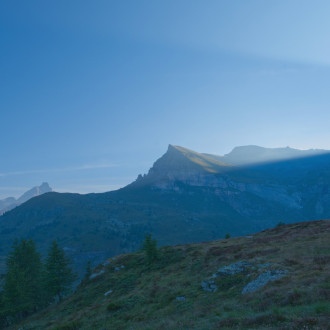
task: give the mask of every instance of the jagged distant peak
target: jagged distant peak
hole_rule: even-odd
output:
[[[36,186],[26,192],[20,197],[18,199],[19,202],[22,203],[28,200],[33,197],[35,197],[48,192],[51,192],[52,190],[48,183],[47,182],[43,182],[40,186]]]
[[[43,182],[40,186],[36,186],[27,191],[23,194],[17,199],[13,197],[9,197],[0,201],[0,215],[27,201],[32,198],[43,194],[52,191],[52,189],[47,182]]]

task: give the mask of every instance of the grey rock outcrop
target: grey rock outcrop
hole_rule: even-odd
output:
[[[104,296],[107,296],[113,292],[113,290],[110,290],[106,292],[105,291]]]
[[[256,274],[259,274],[255,280],[251,281],[245,285],[242,291],[242,295],[259,290],[271,281],[274,281],[279,279],[286,275],[287,275],[288,271],[284,269],[279,269],[280,265],[268,262],[269,263],[259,264],[256,265],[252,263],[244,261],[240,261],[220,268],[208,279],[202,280],[201,285],[203,290],[209,292],[215,292],[219,289],[217,284],[221,283],[215,281],[221,281],[221,277],[229,277],[241,274],[247,278]],[[260,274],[261,270],[263,272]]]
[[[242,293],[243,295],[249,293],[254,292],[260,289],[265,286],[268,282],[277,280],[281,278],[286,275],[288,271],[286,270],[274,270],[270,271],[267,271],[261,274],[254,280],[250,282],[243,288]]]
[[[104,272],[105,274],[105,270],[100,270],[99,272],[95,273],[92,274],[89,278],[89,279],[93,279],[103,274]]]
[[[187,299],[183,296],[179,296],[181,297],[176,297],[176,301],[184,301]]]
[[[215,275],[217,276],[226,275],[232,275],[240,273],[245,272],[254,265],[248,262],[242,261],[240,262],[234,263],[230,265],[222,267],[218,269]]]
[[[205,291],[209,292],[213,292],[217,291],[218,288],[216,284],[215,286],[215,281],[213,280],[205,280],[201,282],[202,289]]]

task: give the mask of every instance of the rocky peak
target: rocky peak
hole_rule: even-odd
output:
[[[147,175],[139,176],[136,182],[143,184],[150,184],[158,182],[171,181],[179,180],[184,181],[188,178],[203,176],[221,172],[228,168],[228,165],[218,160],[213,158],[208,155],[199,153],[179,146],[170,145],[168,147],[167,152],[153,164]]]
[[[51,192],[52,190],[48,183],[44,182],[39,186],[36,186],[24,193],[17,201],[19,204],[23,203],[32,198],[48,192]]]
[[[52,190],[48,183],[44,182],[39,186],[36,186],[26,192],[21,196],[17,199],[13,197],[9,197],[0,201],[0,215],[1,215],[6,212],[27,201],[32,198],[43,194],[49,192],[53,191]]]

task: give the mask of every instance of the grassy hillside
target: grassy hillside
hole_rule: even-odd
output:
[[[20,324],[21,329],[257,329],[326,329],[330,321],[330,271],[329,262],[330,220],[284,225],[249,236],[226,239],[211,242],[160,248],[158,261],[151,265],[147,265],[144,253],[140,252],[122,255],[111,259],[94,269],[92,278],[87,280],[80,285],[75,293],[62,303],[51,307]],[[262,286],[262,280],[267,276],[273,280]]]

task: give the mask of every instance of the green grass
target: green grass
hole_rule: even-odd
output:
[[[329,303],[329,263],[318,263],[314,261],[315,254],[328,258],[330,253],[326,248],[329,241],[329,221],[319,221],[282,226],[256,234],[252,238],[240,237],[205,243],[160,248],[158,260],[154,264],[148,265],[143,251],[119,256],[106,267],[98,266],[95,272],[103,268],[107,271],[95,279],[86,281],[78,287],[77,291],[60,304],[52,306],[18,325],[26,329],[188,329],[301,329],[305,323],[308,329],[316,328],[325,329],[329,321],[330,308]],[[215,278],[218,289],[215,293],[204,292],[201,287],[201,281],[210,277],[220,267],[243,260],[258,264],[272,262],[275,267],[286,268],[289,272],[287,276],[277,281],[271,282],[258,291],[242,296],[241,291],[245,284],[257,276],[257,270],[248,277],[244,274]],[[122,265],[126,267],[117,272],[113,269]],[[107,296],[103,295],[110,289],[114,291]],[[183,295],[186,299],[182,301],[175,300]]]

